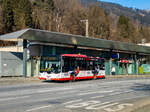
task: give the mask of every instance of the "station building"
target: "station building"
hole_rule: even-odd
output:
[[[105,74],[108,75],[112,75],[112,68],[115,68],[115,75],[133,75],[138,74],[136,75],[149,74],[150,72],[150,47],[138,45],[134,44],[108,40],[94,38],[92,37],[88,37],[61,33],[35,29],[25,29],[19,31],[3,35],[0,36],[0,40],[6,41],[10,41],[16,42],[16,45],[12,46],[10,46],[0,47],[0,76],[5,75],[21,75],[26,77],[27,76],[38,76],[38,75],[41,70],[43,65],[42,64],[48,61],[52,61],[59,60],[60,55],[65,54],[81,54],[86,55],[92,57],[99,57],[104,59],[103,65],[105,69]]]

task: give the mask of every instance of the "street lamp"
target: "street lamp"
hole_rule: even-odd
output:
[[[86,25],[86,37],[90,36],[89,35],[88,32],[89,22],[88,24],[88,19],[84,20],[80,20],[80,21],[85,23]]]

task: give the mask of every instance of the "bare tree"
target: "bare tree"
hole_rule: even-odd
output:
[[[105,11],[103,11],[105,10],[96,5],[90,5],[88,9],[88,13],[89,27],[89,32],[90,36],[96,37],[98,38],[109,39],[110,35],[109,20],[107,15]]]
[[[72,0],[67,4],[68,6],[66,12],[65,10],[64,23],[64,27],[67,32],[73,34],[81,35],[85,35],[85,24],[81,22],[81,20],[86,19],[86,14],[85,10],[82,6],[78,0]]]
[[[0,5],[0,34],[4,33],[4,27],[3,18],[2,11],[2,7]]]

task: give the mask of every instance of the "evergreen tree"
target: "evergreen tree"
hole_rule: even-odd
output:
[[[79,35],[85,35],[85,24],[82,22],[80,21],[85,19],[85,15],[86,15],[85,11],[78,0],[68,0],[68,3],[64,5],[66,5],[65,13],[64,11],[64,16],[65,17],[61,18],[61,20],[63,24],[62,23],[62,27],[61,31],[67,30],[66,31],[67,33]]]
[[[119,18],[117,26],[118,30],[119,36],[124,38],[128,38],[129,34],[128,35],[129,25],[129,19],[122,15],[119,17]]]
[[[45,10],[49,12],[50,11],[54,11],[55,7],[54,2],[53,0],[46,0],[45,5]]]
[[[10,32],[13,31],[14,19],[13,7],[12,2],[11,0],[3,0],[2,4],[3,14],[3,18],[5,26],[5,30],[6,32]]]
[[[32,8],[31,4],[29,0],[20,0],[19,5],[19,7],[18,7],[20,11],[24,14],[25,24],[27,27],[32,27],[33,23],[32,25]]]
[[[32,16],[32,6],[29,0],[14,0],[18,2],[18,4],[14,5],[15,21],[16,28],[17,30],[28,27],[33,27]]]
[[[106,13],[103,9],[96,5],[91,5],[90,7],[89,5],[88,12],[89,28],[89,35],[94,37],[106,39],[109,39],[110,33],[109,21],[108,17]]]
[[[140,43],[142,39],[146,39],[146,41],[150,41],[150,37],[149,39],[150,35],[150,29],[149,31],[148,27],[144,26],[141,26],[139,30],[140,36],[140,40],[141,38]]]
[[[119,19],[117,25],[117,30],[119,38],[120,39],[122,40],[120,41],[132,42],[136,43],[137,42],[135,38],[135,35],[134,35],[136,31],[135,27],[134,26],[128,18],[122,15],[119,17]]]
[[[0,4],[0,36],[3,32],[4,34],[4,24],[3,19],[2,8]]]

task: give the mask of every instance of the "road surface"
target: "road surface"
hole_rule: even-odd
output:
[[[142,99],[146,99],[150,97],[150,78],[145,79],[147,78],[138,79],[140,78],[136,78],[134,79],[108,79],[110,80],[105,79],[80,81],[70,83],[70,82],[61,83],[53,82],[39,82],[32,84],[24,84],[5,86],[0,86],[0,112],[80,112],[121,112],[126,109],[135,107],[137,105],[141,105],[139,104],[134,105],[138,101]]]

